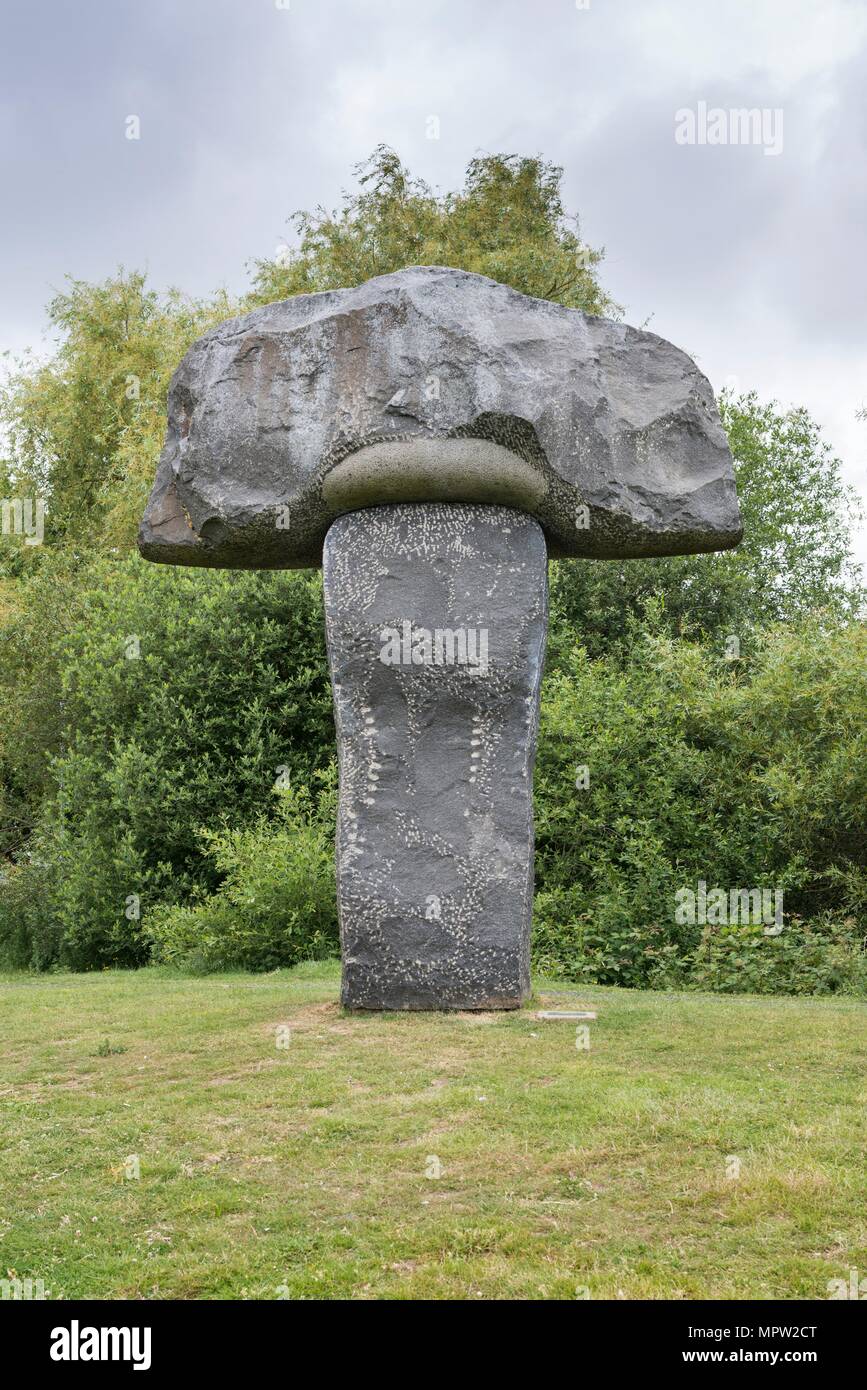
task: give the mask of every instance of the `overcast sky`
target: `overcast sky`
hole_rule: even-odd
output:
[[[356,164],[381,141],[393,145],[413,171],[443,190],[460,185],[467,162],[476,152],[540,153],[563,166],[565,200],[590,245],[605,245],[602,281],[635,325],[645,323],[693,354],[718,391],[726,382],[811,409],[844,462],[847,476],[867,497],[867,423],[854,419],[867,394],[867,0],[591,0],[585,9],[570,0],[32,0],[0,0],[0,189],[0,349],[44,348],[44,305],[65,274],[101,280],[119,265],[146,268],[154,285],[202,293],[246,288],[248,260],[275,252],[293,209],[336,204]],[[678,143],[676,112],[720,108],[766,110],[766,139],[757,143]],[[140,140],[125,138],[130,114],[140,120]],[[439,139],[428,138],[431,115],[439,119]],[[867,532],[861,532],[859,554],[867,560]]]

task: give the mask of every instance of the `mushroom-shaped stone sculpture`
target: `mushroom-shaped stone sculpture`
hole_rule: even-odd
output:
[[[351,1008],[516,1008],[528,995],[533,868],[532,774],[547,620],[547,557],[636,557],[718,550],[738,544],[741,529],[730,454],[708,382],[687,355],[656,335],[529,297],[481,276],[442,267],[412,267],[345,290],[298,296],[223,323],[192,345],[170,383],[167,439],[138,540],[143,556],[164,563],[249,568],[323,566],[328,649],[334,695],[340,770],[337,876],[345,1004]]]

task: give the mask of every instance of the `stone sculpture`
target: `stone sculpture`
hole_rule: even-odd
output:
[[[708,382],[688,356],[656,335],[526,296],[483,277],[442,267],[412,267],[349,289],[295,297],[222,324],[193,344],[170,383],[167,439],[138,540],[144,557],[165,563],[248,568],[323,566],[327,633],[340,763],[337,866],[344,1005],[361,1008],[508,1008],[528,996],[532,886],[532,774],[547,620],[547,557],[638,557],[717,550],[737,545],[741,529],[730,454]]]

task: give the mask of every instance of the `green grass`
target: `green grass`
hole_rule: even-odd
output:
[[[337,1005],[338,968],[329,962],[266,975],[181,976],[157,969],[78,976],[0,976],[0,1194],[0,1274],[43,1280],[53,1298],[574,1298],[586,1289],[593,1298],[827,1298],[827,1280],[867,1270],[865,1119],[867,1010],[855,1001],[673,995],[580,986],[577,1000],[553,996],[567,986],[538,986],[536,1005],[596,1007],[589,1051],[577,1050],[574,1024],[536,1021],[532,1010],[500,1015],[345,1015]],[[125,1177],[124,1159],[138,1155],[140,1178]],[[740,1160],[740,1177],[726,1176],[729,1155]],[[279,1026],[289,1028],[288,1046],[276,1046]]]

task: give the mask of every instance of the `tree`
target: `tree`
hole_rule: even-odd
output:
[[[165,401],[169,377],[191,342],[213,324],[230,315],[232,306],[224,293],[207,302],[193,301],[173,290],[162,296],[147,288],[144,273],[120,271],[99,285],[73,279],[48,305],[49,324],[60,335],[57,350],[47,363],[25,355],[0,389],[0,422],[6,434],[8,455],[4,470],[18,492],[41,498],[47,506],[46,541],[131,549],[138,523],[149,492],[165,430]]]
[[[422,180],[411,177],[394,150],[380,144],[368,160],[355,168],[361,191],[344,194],[342,209],[333,211],[296,212],[291,219],[299,236],[299,246],[284,249],[274,260],[255,260],[251,304],[261,304],[303,293],[353,286],[408,265],[444,265],[482,274],[528,294],[596,314],[619,315],[620,309],[599,286],[596,270],[604,251],[585,246],[580,239],[577,218],[566,216],[561,198],[562,169],[539,158],[499,154],[476,157],[469,163],[463,189],[439,196]]]

